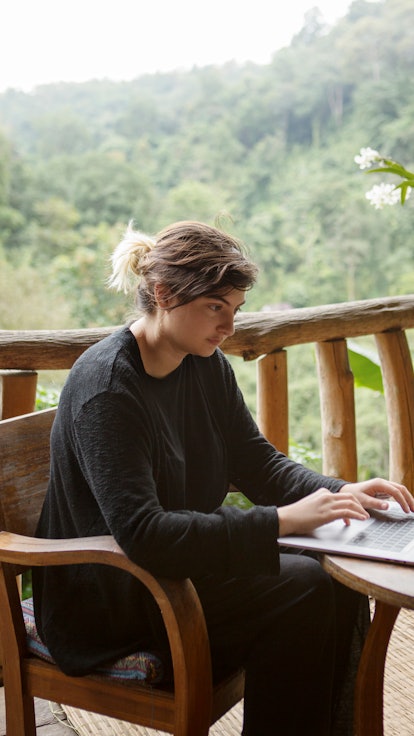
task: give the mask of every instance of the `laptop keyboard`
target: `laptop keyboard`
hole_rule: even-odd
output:
[[[402,519],[391,523],[388,521],[378,521],[365,531],[361,531],[353,538],[349,540],[349,544],[367,547],[377,547],[386,550],[402,551],[406,545],[414,539],[414,532],[413,519]]]

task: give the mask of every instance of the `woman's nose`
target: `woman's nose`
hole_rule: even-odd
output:
[[[235,330],[234,323],[234,316],[232,315],[227,315],[224,317],[223,315],[223,320],[220,326],[221,332],[223,332],[228,337],[234,334]]]

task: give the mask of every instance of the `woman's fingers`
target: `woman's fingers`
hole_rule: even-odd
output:
[[[335,520],[342,518],[347,525],[350,519],[356,519],[363,520],[369,517],[368,513],[352,493],[335,494],[327,489],[323,488],[296,502],[278,509],[279,517],[279,536],[295,533],[307,533],[318,527]]]
[[[412,495],[404,485],[391,481],[379,478],[375,478],[367,481],[347,484],[341,489],[340,494],[344,492],[351,493],[356,497],[365,508],[382,509],[388,508],[388,503],[386,499],[392,498],[399,503],[403,510],[407,513],[414,510],[414,499]]]

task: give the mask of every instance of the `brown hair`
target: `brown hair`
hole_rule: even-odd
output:
[[[112,258],[113,270],[110,285],[125,289],[132,272],[139,280],[136,295],[136,306],[147,313],[153,312],[156,305],[154,290],[156,284],[160,284],[168,288],[170,295],[178,300],[178,305],[182,305],[204,295],[222,293],[232,289],[247,290],[253,286],[257,277],[257,267],[246,256],[240,243],[234,238],[215,227],[193,221],[183,221],[167,226],[153,239],[141,233],[134,231],[130,223],[124,239],[118,246]]]

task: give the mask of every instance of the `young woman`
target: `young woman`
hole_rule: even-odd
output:
[[[397,499],[405,510],[414,509],[411,496],[405,487],[379,479],[350,484],[314,473],[279,453],[260,433],[243,400],[230,366],[219,347],[234,330],[234,318],[256,278],[256,269],[233,238],[219,230],[197,222],[180,222],[167,227],[154,240],[130,228],[113,254],[112,286],[125,290],[137,278],[137,304],[142,316],[86,351],[75,364],[64,387],[52,433],[50,483],[38,529],[38,536],[61,537],[112,534],[132,560],[159,576],[192,578],[205,611],[215,673],[242,663],[246,670],[243,736],[326,736],[331,733],[332,706],[347,665],[350,636],[361,597],[334,584],[315,559],[304,555],[280,553],[278,541],[286,533],[305,532],[334,519],[365,519],[367,508],[383,508],[387,504],[375,494],[387,494]],[[138,582],[128,575],[99,565],[34,570],[35,611],[39,632],[63,671],[77,676],[141,648],[168,649],[158,612]],[[221,505],[232,483],[255,503],[249,511]]]

